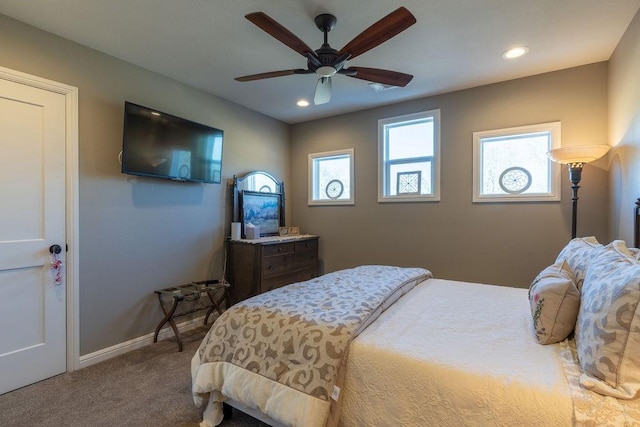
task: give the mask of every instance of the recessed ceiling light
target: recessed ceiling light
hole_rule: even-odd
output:
[[[309,102],[308,101],[304,99],[301,99],[296,102],[297,107],[298,106],[301,107],[305,107],[309,106]]]
[[[506,59],[512,59],[520,57],[526,54],[529,50],[527,47],[523,46],[519,46],[510,49],[506,51],[502,54],[502,57]]]

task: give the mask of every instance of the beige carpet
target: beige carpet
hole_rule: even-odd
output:
[[[204,327],[183,334],[184,352],[178,352],[175,339],[163,341],[72,373],[66,373],[0,396],[0,427],[64,426],[84,426],[198,427],[203,408],[198,408],[194,405],[191,394],[190,361],[206,331]],[[221,427],[254,427],[266,425],[234,409],[232,419],[223,421]]]

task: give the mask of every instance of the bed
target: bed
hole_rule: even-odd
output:
[[[216,321],[191,361],[194,402],[204,408],[202,427],[218,425],[223,419],[223,402],[274,426],[380,426],[384,425],[431,426],[467,425],[472,426],[571,426],[640,425],[640,350],[640,266],[638,251],[617,240],[603,246],[593,237],[572,239],[558,255],[555,263],[541,272],[528,289],[437,279],[428,270],[387,266],[362,266],[329,274],[251,298],[230,308]]]

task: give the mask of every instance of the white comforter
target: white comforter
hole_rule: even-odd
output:
[[[564,344],[542,346],[537,343],[531,331],[531,320],[526,289],[521,289],[435,279],[430,279],[417,286],[386,311],[351,344],[346,373],[341,420],[342,426],[571,426],[573,421],[572,400],[560,353]]]
[[[628,401],[599,395],[580,387],[580,371],[572,342],[541,346],[534,337],[526,289],[521,289],[437,279],[428,279],[418,285],[389,308],[351,343],[346,366],[346,377],[341,392],[342,403],[340,425],[345,427],[410,426],[422,427],[477,426],[601,426],[640,425],[640,399]],[[250,413],[255,408],[280,420],[290,420],[289,424],[307,427],[325,408],[326,402],[274,383],[259,375],[227,363],[211,364],[200,367],[197,353],[192,361],[192,371],[200,371],[193,390],[223,390],[210,395],[210,402],[232,399]],[[215,425],[223,420],[217,406],[208,405],[202,426]]]

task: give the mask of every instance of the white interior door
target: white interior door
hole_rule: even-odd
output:
[[[66,371],[66,336],[65,235],[65,96],[60,94],[0,78],[0,394]],[[59,256],[61,263],[60,276],[56,279],[49,247],[56,244],[63,248]]]

